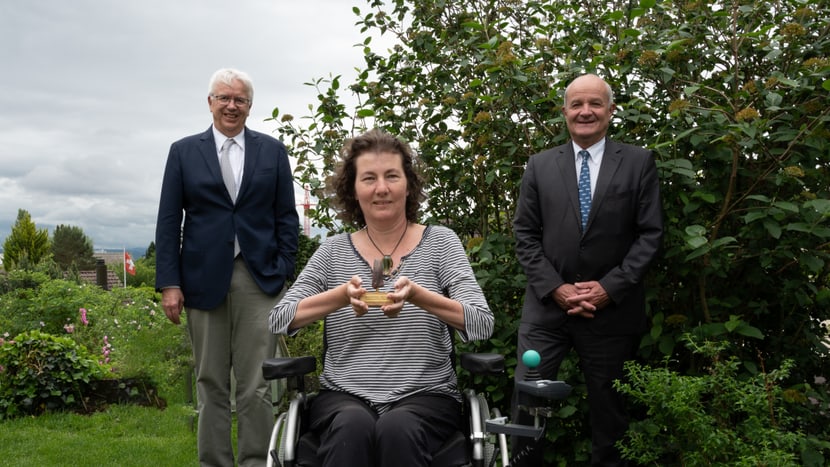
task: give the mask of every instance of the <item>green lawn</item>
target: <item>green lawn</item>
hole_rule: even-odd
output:
[[[0,464],[15,467],[53,466],[94,467],[110,466],[129,467],[198,466],[195,430],[191,429],[193,408],[183,405],[174,405],[162,410],[131,405],[112,405],[107,411],[89,415],[81,415],[66,413],[52,413],[36,417],[19,418],[0,422]]]

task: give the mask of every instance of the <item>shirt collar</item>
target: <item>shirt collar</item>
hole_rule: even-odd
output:
[[[217,149],[218,154],[224,143],[228,138],[213,126],[212,127],[213,134]],[[244,127],[240,133],[232,137],[236,144],[238,144],[240,148],[242,148],[244,153],[245,144],[244,146],[245,138],[244,139],[245,131]]]
[[[593,145],[585,149],[588,151],[591,157],[590,161],[593,163],[598,164],[600,163],[604,152],[606,140],[603,138]],[[579,151],[584,150],[579,145],[572,141],[572,144],[574,152],[575,162],[579,162]]]

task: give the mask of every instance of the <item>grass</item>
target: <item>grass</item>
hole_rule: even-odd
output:
[[[21,273],[23,278],[0,289],[12,291],[0,296],[0,337],[10,340],[18,333],[32,329],[44,329],[58,335],[69,336],[99,358],[110,357],[114,376],[121,378],[141,378],[151,381],[156,387],[158,396],[166,401],[165,409],[128,404],[111,404],[103,411],[87,415],[58,411],[47,412],[36,417],[28,416],[0,420],[0,465],[13,467],[52,466],[186,467],[198,465],[198,459],[192,381],[188,376],[191,370],[191,351],[185,325],[175,326],[168,322],[158,303],[159,298],[153,289],[141,288],[118,289],[108,292],[89,286],[81,286],[62,280],[53,280]],[[310,345],[320,339],[310,334],[308,340]],[[64,331],[67,324],[75,325],[72,332]],[[105,343],[112,343],[111,348],[101,349]],[[236,439],[235,422],[231,434]],[[104,350],[112,350],[107,355],[100,354]]]
[[[66,411],[50,411],[36,417],[28,416],[0,420],[0,465],[18,467],[39,466],[118,466],[185,467],[198,465],[194,412],[189,389],[190,348],[185,327],[169,323],[160,308],[158,294],[151,288],[134,288],[105,291],[93,286],[75,284],[65,280],[45,278],[34,273],[20,273],[21,278],[11,275],[3,289],[10,292],[0,295],[0,336],[10,341],[18,333],[32,329],[38,329],[69,337],[88,348],[99,361],[109,356],[114,378],[144,378],[155,385],[158,396],[166,401],[166,409],[129,404],[110,404],[102,411],[87,415]],[[73,332],[67,331],[65,325],[74,325]]]
[[[112,405],[108,410],[90,415],[80,415],[69,413],[51,413],[36,417],[19,418],[0,422],[0,457],[2,464],[16,467],[41,466],[49,465],[86,467],[115,466],[125,467],[134,466],[197,466],[196,434],[191,428],[192,408],[185,405],[172,405],[163,410],[132,405]]]

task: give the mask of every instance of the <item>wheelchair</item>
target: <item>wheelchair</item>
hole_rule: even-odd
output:
[[[571,391],[571,386],[561,381],[540,380],[534,370],[539,362],[538,353],[527,351],[522,359],[530,369],[526,380],[516,382],[516,389],[519,393],[520,409],[529,411],[534,417],[534,426],[511,424],[495,407],[491,410],[484,395],[469,388],[462,392],[466,425],[464,431],[455,432],[433,456],[432,467],[483,467],[496,465],[496,459],[501,457],[501,467],[508,467],[511,461],[506,436],[528,436],[537,439],[545,434],[543,419],[551,416],[550,401],[567,397]],[[278,415],[270,437],[267,467],[293,467],[301,465],[314,466],[321,465],[317,453],[319,439],[308,430],[307,408],[315,396],[306,392],[304,377],[316,369],[316,358],[312,356],[269,358],[262,363],[265,380],[286,379],[287,390],[293,394],[286,411]],[[480,353],[461,353],[460,360],[461,368],[474,375],[492,375],[499,376],[504,374],[504,357],[498,354]]]

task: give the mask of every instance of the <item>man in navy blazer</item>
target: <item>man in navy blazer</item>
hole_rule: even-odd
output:
[[[629,425],[621,395],[613,389],[613,381],[623,377],[623,363],[634,357],[642,334],[646,328],[644,275],[658,253],[664,230],[657,170],[651,151],[607,139],[606,135],[615,106],[611,87],[597,75],[578,76],[566,89],[563,110],[571,141],[535,155],[529,159],[523,179],[514,222],[517,256],[528,278],[518,337],[519,364],[515,374],[517,380],[523,379],[529,369],[521,363],[521,354],[530,349],[540,352],[541,360],[538,370],[542,378],[556,380],[561,361],[573,348],[577,353],[587,386],[592,434],[592,465],[625,465],[614,443],[622,438]],[[578,180],[581,174],[583,157],[590,173],[591,194],[588,214],[583,226]],[[516,453],[530,442],[531,455],[523,457],[521,465],[541,465],[542,445],[523,440]],[[527,415],[519,411],[514,397],[513,419],[528,422]]]
[[[221,69],[211,77],[208,100],[214,123],[206,132],[184,138],[171,145],[163,178],[156,231],[156,287],[162,291],[162,304],[167,317],[178,325],[183,308],[187,309],[187,324],[193,348],[199,411],[198,434],[199,461],[202,466],[234,466],[234,458],[231,434],[230,376],[232,371],[236,381],[235,395],[238,433],[238,466],[264,465],[273,418],[270,388],[262,376],[261,364],[264,359],[275,355],[277,339],[268,329],[268,315],[280,298],[287,279],[293,275],[298,242],[299,220],[295,203],[293,181],[286,149],[280,141],[245,127],[253,97],[253,86],[247,74],[233,69]]]

